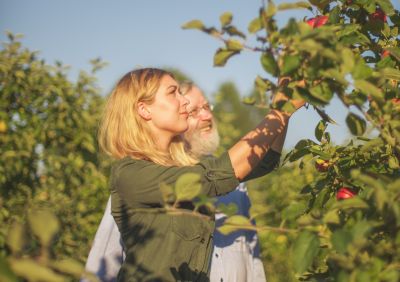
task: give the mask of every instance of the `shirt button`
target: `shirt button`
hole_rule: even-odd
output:
[[[205,241],[205,239],[203,237],[200,242],[201,243],[203,244]]]
[[[214,172],[210,171],[208,171],[207,174],[208,177],[213,177],[215,175]]]

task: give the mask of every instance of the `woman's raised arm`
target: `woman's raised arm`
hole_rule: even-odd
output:
[[[240,180],[246,177],[265,155],[268,150],[272,148],[276,143],[277,137],[281,136],[285,136],[288,124],[291,114],[273,109],[270,111],[258,125],[258,126],[243,137],[234,145],[228,151],[236,177]],[[290,100],[296,109],[298,109],[304,105],[304,100]],[[283,100],[287,100],[286,96],[280,93],[275,96],[274,103]],[[279,141],[279,143],[284,141],[284,139]]]

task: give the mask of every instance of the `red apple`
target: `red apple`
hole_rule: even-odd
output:
[[[328,169],[330,165],[330,162],[326,160],[318,159],[317,159],[315,164],[315,168],[320,172],[326,172]]]
[[[400,104],[400,98],[392,98],[391,100],[394,105],[396,105]]]
[[[305,22],[313,28],[317,28],[321,26],[326,24],[328,20],[328,16],[317,16],[317,17],[309,19]]]
[[[370,14],[370,19],[373,20],[379,20],[385,22],[387,21],[387,17],[385,13],[380,9],[378,7],[374,13]]]
[[[317,28],[321,26],[326,24],[328,20],[328,16],[318,16],[316,19],[316,21],[314,27]]]
[[[351,198],[355,196],[356,194],[355,192],[351,190],[352,189],[347,187],[343,187],[339,189],[336,194],[336,199],[339,200],[343,200]]]
[[[307,24],[313,28],[314,28],[314,23],[315,25],[316,18],[310,18],[312,19],[308,19],[306,22]]]
[[[389,56],[390,55],[390,51],[386,50],[383,50],[381,54],[381,58],[384,58]]]

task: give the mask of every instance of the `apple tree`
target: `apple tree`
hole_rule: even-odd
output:
[[[37,281],[56,281],[65,279],[56,274],[64,271],[74,276],[83,270],[81,263],[85,260],[104,208],[108,194],[107,183],[104,171],[108,163],[99,157],[96,139],[97,126],[104,100],[92,74],[82,71],[75,81],[69,78],[67,68],[59,62],[54,65],[46,64],[37,54],[23,47],[17,36],[10,33],[8,42],[4,42],[0,54],[0,226],[0,276],[4,275],[3,271],[7,262],[15,273],[24,278]],[[101,68],[103,63],[98,59],[92,62],[94,72]]]
[[[275,5],[272,0],[264,2],[244,33],[233,24],[233,16],[230,12],[222,13],[219,27],[207,26],[200,20],[193,20],[183,25],[184,29],[196,29],[206,33],[222,42],[222,47],[217,50],[214,57],[214,66],[224,66],[229,59],[245,51],[259,52],[264,74],[256,77],[255,84],[260,96],[245,102],[261,106],[268,105],[268,97],[283,91],[290,100],[280,105],[269,105],[289,112],[293,111],[291,99],[303,99],[320,114],[321,120],[315,126],[315,140],[301,140],[285,158],[284,162],[295,162],[301,167],[314,162],[317,177],[309,181],[301,192],[303,196],[299,202],[291,203],[294,225],[288,230],[293,238],[291,258],[294,273],[302,280],[325,281],[398,281],[400,277],[400,214],[400,173],[399,169],[400,147],[400,43],[399,36],[400,14],[389,0],[341,0],[305,1]],[[347,127],[354,137],[347,145],[332,144],[328,128],[333,121],[323,110],[334,98],[339,99],[348,110],[346,121]],[[311,15],[304,19],[291,19],[282,27],[278,27],[276,18],[287,9],[307,9]],[[246,226],[245,220],[236,218],[226,221],[233,226]],[[376,135],[366,135],[367,126],[373,128]],[[286,231],[281,225],[277,230],[270,226],[269,231]],[[248,38],[255,38],[254,46],[248,44]]]

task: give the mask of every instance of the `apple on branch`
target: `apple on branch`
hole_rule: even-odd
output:
[[[317,28],[326,24],[328,20],[328,16],[325,16],[321,15],[307,20],[306,23],[312,27],[313,28]]]
[[[384,58],[390,56],[390,51],[388,50],[383,50],[381,54],[381,58]]]
[[[322,172],[326,172],[329,168],[331,164],[330,163],[328,160],[317,159],[315,163],[315,169],[316,167],[317,171]]]
[[[377,8],[375,12],[371,14],[370,15],[370,19],[373,20],[378,20],[384,22],[388,21],[387,20],[387,17],[385,13],[379,8]]]
[[[348,199],[354,197],[357,193],[352,190],[351,188],[347,187],[343,187],[339,189],[336,194],[336,198],[339,202],[339,200],[343,200]]]

